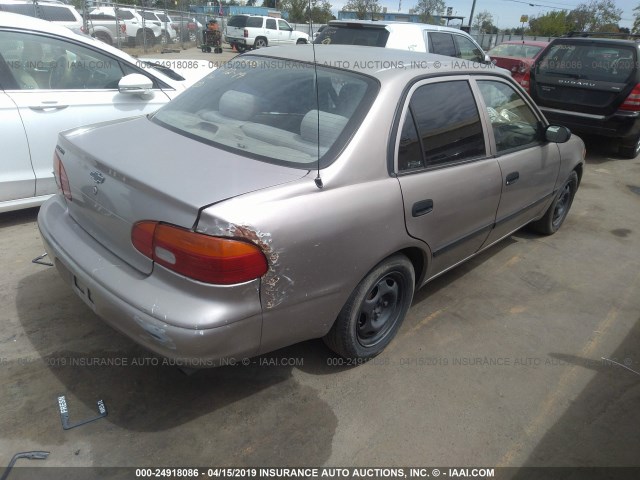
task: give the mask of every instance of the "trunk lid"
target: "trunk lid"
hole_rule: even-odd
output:
[[[551,45],[537,60],[531,75],[531,96],[540,106],[600,115],[611,115],[617,110],[636,84],[636,49],[632,46],[605,43],[601,40],[569,39]]]
[[[533,62],[533,59],[513,57],[499,57],[491,56],[491,59],[495,61],[495,64],[499,67],[503,68],[511,72],[512,75],[521,74],[525,73]]]
[[[153,262],[134,248],[131,242],[131,229],[134,223],[143,220],[156,220],[188,228],[194,227],[202,207],[244,194],[302,178],[308,171],[266,163],[214,148],[168,130],[151,122],[145,116],[105,123],[64,132],[60,135],[57,150],[69,180],[73,201],[67,201],[69,212],[76,222],[97,241],[124,261],[144,274],[152,273]]]

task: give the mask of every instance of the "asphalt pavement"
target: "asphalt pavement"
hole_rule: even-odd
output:
[[[522,230],[470,261],[440,277],[416,294],[412,308],[396,339],[378,358],[363,365],[349,365],[331,353],[320,340],[307,341],[252,360],[250,364],[198,371],[189,377],[104,324],[68,287],[53,268],[30,263],[43,252],[34,209],[0,214],[0,307],[0,465],[7,465],[14,453],[27,450],[51,451],[47,460],[20,461],[41,466],[401,466],[432,465],[465,466],[640,466],[640,350],[640,160],[615,159],[599,141],[590,141],[584,178],[565,224],[555,236],[541,237]],[[97,416],[99,399],[105,403],[109,416],[70,430],[62,429],[58,397],[64,394],[71,422]],[[37,478],[18,471],[14,478]]]

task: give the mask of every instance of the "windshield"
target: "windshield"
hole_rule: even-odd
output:
[[[368,76],[327,67],[317,67],[317,91],[313,64],[257,56],[231,61],[216,70],[158,111],[152,118],[154,122],[181,134],[210,145],[264,161],[302,168],[308,168],[319,159],[321,167],[331,163],[346,144],[373,102],[378,88],[377,82]]]
[[[489,56],[504,57],[533,58],[544,48],[540,46],[521,44],[502,44],[495,47],[488,52]]]
[[[567,78],[625,83],[635,70],[636,55],[634,47],[628,46],[595,44],[589,43],[581,44],[561,42],[552,46],[544,56],[537,62],[536,73]]]

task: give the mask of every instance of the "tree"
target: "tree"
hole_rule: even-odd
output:
[[[312,5],[310,15],[311,20],[315,23],[325,24],[329,22],[333,17],[331,10],[332,6],[328,0],[311,0]]]
[[[485,10],[478,13],[475,18],[475,22],[473,24],[474,28],[478,29],[482,33],[497,33],[497,28],[493,24],[493,16],[489,11]]]
[[[587,3],[581,4],[575,9],[568,14],[567,18],[570,29],[580,31],[591,31],[596,32],[606,30],[612,25],[617,25],[622,17],[623,10],[616,7],[615,3],[611,0],[591,0]]]
[[[553,11],[529,20],[530,34],[544,36],[562,36],[570,29],[568,26],[568,15],[566,11],[562,10]]]
[[[420,15],[420,21],[424,23],[433,23],[433,15],[442,12],[445,8],[445,0],[419,0],[416,6],[412,10],[411,8],[411,13],[414,13]]]
[[[342,10],[345,11],[351,11],[355,12],[358,19],[371,19],[377,13],[381,11],[381,8],[379,4],[379,0],[349,0],[344,6]]]
[[[307,0],[281,0],[279,3],[282,11],[288,12],[289,17],[289,21],[293,23],[303,23],[308,20],[307,16],[308,6],[309,5]]]
[[[309,21],[326,24],[332,18],[331,5],[328,0],[302,0],[280,0],[279,5],[281,10],[287,12],[289,16],[289,21],[296,23],[304,23]],[[311,3],[311,8],[308,7]]]
[[[640,31],[640,4],[633,9],[634,15],[634,21],[632,29],[633,34],[634,33],[639,33]]]

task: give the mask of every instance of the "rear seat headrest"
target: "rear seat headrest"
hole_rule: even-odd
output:
[[[303,140],[314,143],[318,142],[318,134],[319,136],[319,144],[322,146],[330,147],[338,137],[344,128],[348,121],[346,117],[322,111],[320,111],[318,116],[318,110],[310,110],[304,117],[301,123],[300,134]],[[319,129],[318,126],[318,118],[319,120]]]
[[[234,90],[229,90],[222,95],[219,102],[219,112],[224,116],[239,120],[245,121],[250,119],[260,112],[259,99],[254,95],[247,93]]]

